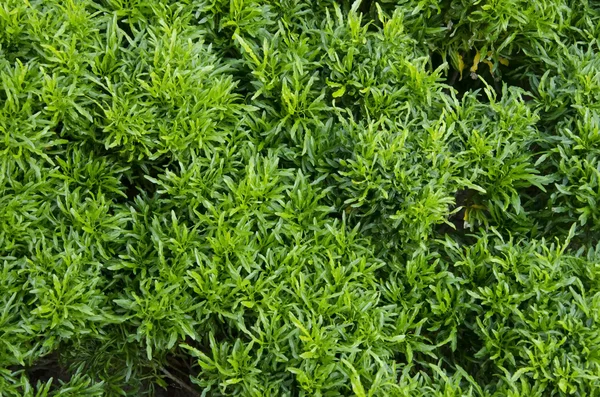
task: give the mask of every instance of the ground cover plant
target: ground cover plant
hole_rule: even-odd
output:
[[[599,396],[600,392],[600,3],[590,0],[365,0],[352,3],[330,0],[0,0],[0,396],[512,396]]]

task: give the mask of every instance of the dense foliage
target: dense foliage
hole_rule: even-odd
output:
[[[600,390],[600,4],[592,0],[391,0],[348,3],[331,0],[0,0],[0,396],[200,395],[213,396],[599,396]]]

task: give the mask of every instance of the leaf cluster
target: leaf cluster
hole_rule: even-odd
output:
[[[162,395],[253,396],[596,396],[600,387],[600,184],[600,9],[593,1],[573,0],[442,1],[422,0],[336,2],[328,0],[182,0],[3,0],[0,9],[0,396]]]

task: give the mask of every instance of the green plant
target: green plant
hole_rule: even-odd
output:
[[[597,396],[600,389],[599,321],[600,79],[600,10],[594,2],[565,0],[507,1],[300,1],[8,0],[0,6],[0,396],[128,395],[285,396]]]

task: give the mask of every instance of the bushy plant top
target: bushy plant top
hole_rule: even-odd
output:
[[[0,396],[7,396],[417,396],[598,396],[600,388],[600,4],[591,0],[389,0],[348,3],[329,0],[1,0],[0,5]]]

